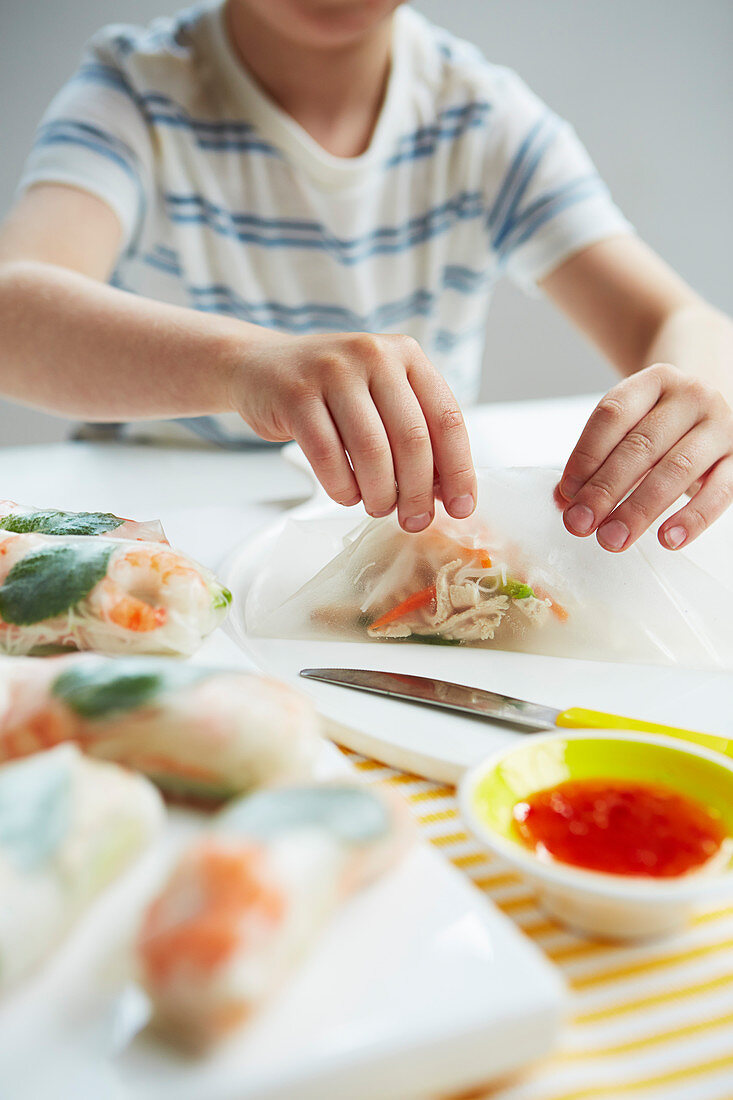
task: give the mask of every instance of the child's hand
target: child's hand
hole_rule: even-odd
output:
[[[614,552],[626,549],[683,493],[688,492],[692,498],[660,526],[658,536],[662,545],[674,550],[692,541],[724,512],[733,499],[733,412],[720,392],[666,364],[653,365],[629,377],[610,390],[595,409],[567,463],[558,488],[565,499],[564,524],[571,533],[584,537],[596,531],[599,545]]]
[[[387,515],[397,506],[401,526],[412,533],[428,527],[434,515],[434,482],[437,477],[446,510],[456,518],[467,518],[475,508],[476,481],[464,419],[449,387],[412,338],[397,335],[343,334],[293,337],[270,333],[249,343],[245,363],[235,367],[232,376],[232,404],[259,436],[272,441],[297,440],[329,497],[348,507],[362,501],[371,516]]]

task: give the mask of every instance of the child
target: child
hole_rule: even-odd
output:
[[[112,26],[94,38],[77,73],[52,103],[25,168],[16,205],[0,232],[0,330],[4,335],[0,387],[11,399],[100,422],[168,418],[218,443],[236,443],[246,425],[266,441],[298,440],[331,498],[381,516],[397,507],[402,527],[416,532],[431,523],[435,484],[453,517],[468,517],[475,505],[475,476],[459,406],[477,395],[486,309],[493,281],[505,271],[525,286],[537,285],[601,348],[626,378],[599,403],[568,462],[560,484],[567,530],[617,552],[627,547],[686,490],[692,498],[658,529],[662,546],[685,546],[725,510],[733,495],[733,414],[722,393],[733,394],[733,325],[703,301],[638,240],[614,205],[575,135],[514,76],[395,0],[226,0],[154,22],[148,29]]]

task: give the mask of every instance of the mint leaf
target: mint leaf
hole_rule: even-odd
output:
[[[69,827],[71,808],[72,770],[75,750],[65,746],[8,765],[0,769],[0,846],[5,854],[17,868],[28,872],[40,867],[49,860],[62,842]]]
[[[22,514],[13,514],[0,518],[0,528],[15,533],[23,533],[36,532],[55,536],[70,535],[99,535],[115,530],[125,521],[111,513],[89,512],[67,512],[48,509]]]
[[[11,568],[0,590],[0,615],[5,622],[21,625],[28,625],[55,617],[79,603],[106,574],[110,556],[115,548],[114,542],[94,542],[88,544],[45,546],[28,554]]]
[[[213,674],[211,670],[200,666],[180,664],[172,660],[149,658],[122,658],[111,661],[85,662],[66,670],[52,683],[51,693],[61,699],[76,713],[87,719],[98,719],[114,713],[122,713],[146,704],[165,692],[183,689]]]
[[[341,841],[352,844],[366,843],[382,837],[389,827],[388,811],[383,802],[368,790],[350,786],[326,785],[308,787],[287,787],[257,792],[230,805],[218,819],[217,827],[224,832],[234,832],[239,835],[267,838],[286,832],[306,828],[321,828],[336,834]]]

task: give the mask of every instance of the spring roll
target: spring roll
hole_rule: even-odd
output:
[[[0,989],[5,989],[45,958],[102,888],[125,869],[154,836],[162,824],[163,812],[160,796],[148,781],[116,766],[86,759],[73,745],[64,746],[0,767]]]
[[[186,851],[169,880],[145,914],[137,945],[142,982],[153,1003],[155,1026],[178,1044],[199,1052],[247,1019],[274,991],[315,943],[342,900],[395,862],[410,832],[405,807],[374,790],[348,781],[263,790],[228,807],[211,831]]]
[[[158,520],[140,522],[119,517],[111,513],[62,511],[55,509],[42,509],[8,500],[0,500],[0,529],[16,533],[38,533],[60,536],[108,536],[143,541],[168,543],[161,524]]]
[[[54,536],[35,533],[20,534],[0,530],[0,651],[10,655],[39,654],[64,650],[95,650],[105,653],[188,655],[196,650],[204,638],[224,620],[232,596],[209,570],[181,553],[159,543],[99,537]]]
[[[90,755],[122,764],[144,773],[169,794],[199,801],[219,801],[278,779],[308,776],[319,744],[319,724],[314,705],[300,692],[274,680],[237,670],[212,669],[163,658],[107,658],[82,654],[39,661],[34,659],[0,659],[0,761],[28,755],[64,741],[72,741]]]
[[[561,602],[538,571],[527,562],[517,545],[498,537],[477,521],[456,521],[441,515],[430,528],[417,534],[404,534],[393,516],[366,522],[347,543],[343,551],[279,608],[253,625],[254,631],[277,636],[343,637],[356,640],[407,641],[436,645],[491,645],[500,648],[522,648],[525,639],[546,634],[551,627],[562,632],[569,615],[564,594]]]

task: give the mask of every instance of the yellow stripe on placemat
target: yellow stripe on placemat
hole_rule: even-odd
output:
[[[692,1065],[685,1065],[663,1073],[629,1080],[619,1080],[550,1094],[543,1092],[538,1094],[544,1100],[614,1100],[618,1096],[680,1083],[712,1074],[733,1067],[733,1054],[711,1059],[705,1059]],[[500,1100],[501,1092],[492,1095],[492,1100]],[[720,1099],[720,1093],[715,1093]]]
[[[636,1038],[604,1047],[596,1047],[589,1049],[564,1050],[557,1056],[557,1060],[570,1061],[612,1057],[622,1054],[643,1050],[662,1043],[675,1041],[705,1031],[733,1024],[733,1011],[684,1025],[656,1032],[648,1033]]]
[[[416,803],[433,800],[442,799],[454,796],[455,790],[452,786],[436,786],[432,788],[407,795],[408,800],[412,803]]]
[[[677,1004],[686,999],[700,995],[717,992],[729,986],[733,991],[733,970],[713,978],[681,986],[677,986],[655,993],[607,1005],[600,1008],[579,1013],[573,1017],[573,1025],[588,1025],[600,1023],[625,1014],[659,1007],[666,1004]]]
[[[459,819],[459,814],[457,808],[451,808],[445,810],[418,816],[416,821],[421,825],[430,825],[444,821]]]
[[[577,976],[570,980],[575,990],[586,989],[611,981],[620,980],[683,964],[722,951],[733,949],[733,939],[727,937],[725,940],[702,944],[690,948],[669,952],[663,955],[623,965],[614,966],[590,973]]]
[[[426,838],[519,926],[564,971],[572,1002],[563,1051],[518,1081],[522,1100],[610,1100],[638,1094],[640,1098],[652,1090],[656,1099],[692,1095],[688,1089],[695,1087],[695,1100],[733,1100],[733,1076],[729,1097],[721,1095],[719,1075],[733,1068],[733,1053],[711,1058],[709,1041],[733,1026],[733,1004],[724,996],[729,986],[733,994],[733,969],[727,959],[725,974],[710,974],[717,956],[733,949],[730,931],[717,928],[720,922],[733,917],[733,906],[698,913],[689,924],[698,933],[694,944],[671,940],[667,944],[629,945],[586,941],[573,936],[543,913],[524,879],[474,842],[461,826],[454,788],[402,773],[352,754],[351,760],[369,782],[388,783],[405,798]],[[664,1072],[643,1071],[643,1055],[664,1056],[665,1044],[683,1064]],[[491,1092],[491,1100],[514,1096],[517,1085]],[[560,1086],[556,1075],[572,1069],[576,1083]],[[597,990],[610,996],[607,1004],[592,1004]],[[656,1030],[643,1029],[645,1014],[656,1023]],[[591,968],[577,974],[575,964],[585,959]],[[662,1009],[665,1020],[656,1020],[654,1010]],[[594,1042],[594,1025],[603,1033]],[[684,1012],[674,1013],[677,1003],[686,1007]],[[577,1072],[582,1069],[584,1076],[577,1084]]]

